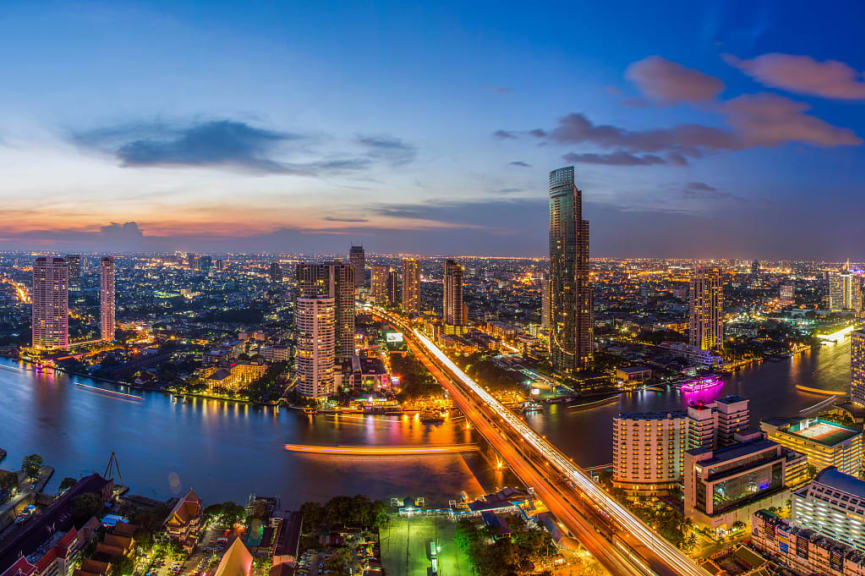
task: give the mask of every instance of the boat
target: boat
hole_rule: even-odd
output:
[[[702,377],[684,382],[680,386],[680,391],[690,393],[711,390],[723,386],[723,381],[718,375],[708,375]]]
[[[318,412],[317,411],[315,408],[307,407],[303,409],[304,414],[313,415],[314,415]]]
[[[527,413],[537,412],[542,410],[542,405],[536,402],[524,402],[521,409],[523,414],[529,414]]]
[[[445,418],[440,411],[432,410],[421,412],[420,421],[423,423],[436,424],[444,422]]]

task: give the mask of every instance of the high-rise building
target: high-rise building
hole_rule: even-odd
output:
[[[782,284],[779,289],[779,304],[786,307],[795,305],[795,286],[792,284]]]
[[[853,403],[860,406],[865,406],[865,331],[856,331],[851,334],[851,371],[850,398]]]
[[[443,323],[447,329],[459,331],[468,324],[467,311],[464,301],[463,268],[452,259],[447,259],[444,264],[443,291]]]
[[[100,320],[101,336],[103,341],[110,342],[115,339],[115,265],[113,257],[109,256],[101,259],[100,270]]]
[[[751,266],[751,275],[754,276],[759,276],[761,271],[760,261],[756,259],[752,261]]]
[[[297,389],[299,394],[304,397],[318,399],[326,398],[334,393],[335,337],[335,305],[333,297],[298,297],[296,311],[296,355]]]
[[[402,288],[402,309],[405,314],[418,314],[420,311],[420,268],[418,260],[411,258],[404,258],[402,264],[403,269]]]
[[[842,425],[838,423],[820,418],[802,418],[798,419],[771,419],[763,420],[760,425],[770,440],[806,456],[809,464],[818,471],[832,465],[845,474],[859,475],[862,465],[862,429]]]
[[[387,284],[389,273],[389,266],[377,265],[372,267],[371,282],[371,295],[373,302],[381,306],[385,306],[388,304],[387,291]]]
[[[351,265],[338,262],[328,263],[301,263],[296,265],[297,298],[324,297],[333,299],[335,324],[335,356],[338,361],[349,359],[354,355],[355,319],[355,308],[354,275]]]
[[[666,413],[650,413],[620,414],[613,419],[613,482],[616,487],[632,490],[651,492],[664,491],[675,487],[682,480],[685,451],[688,447],[688,439],[689,420],[685,412],[670,412]]]
[[[550,254],[550,330],[549,345],[551,362],[556,371],[566,374],[570,374],[586,368],[592,359],[593,346],[592,303],[589,272],[589,222],[582,219],[582,191],[575,186],[573,166],[551,171],[549,178],[550,222],[549,232]]]
[[[356,246],[352,245],[350,248],[349,257],[349,261],[354,271],[355,285],[356,288],[366,287],[365,253],[362,245]]]
[[[698,267],[690,279],[689,303],[690,307],[689,340],[690,345],[703,350],[712,350],[721,348],[723,344],[723,289],[720,270],[716,268],[706,269]]]
[[[829,309],[833,312],[849,310],[853,310],[857,312],[861,311],[862,305],[862,290],[860,277],[850,273],[848,267],[840,272],[831,272],[829,275]]]
[[[79,254],[71,254],[64,256],[68,266],[68,282],[69,290],[75,292],[80,291],[81,287],[82,263],[82,256]]]
[[[746,431],[750,426],[750,419],[749,400],[735,395],[729,395],[719,399],[715,403],[715,409],[718,417],[716,437],[716,442],[718,447],[729,446],[737,442],[733,435]]]
[[[283,278],[283,274],[281,266],[278,261],[274,261],[270,264],[269,273],[271,282],[276,283],[282,282]]]
[[[386,283],[387,301],[387,306],[396,306],[398,301],[398,287],[399,283],[397,270],[393,269],[389,269],[388,271]]]
[[[213,265],[213,258],[209,255],[202,255],[197,258],[196,267],[197,271],[205,275],[209,274],[212,269]]]
[[[39,257],[34,262],[33,273],[32,308],[32,344],[36,349],[67,348],[69,343],[68,332],[68,265],[64,258]]]
[[[813,482],[793,494],[791,518],[793,523],[812,530],[853,547],[861,552],[865,552],[865,483],[856,476],[843,473],[834,467],[827,467],[818,473]]]
[[[550,327],[550,304],[551,300],[550,293],[550,284],[548,279],[545,277],[541,279],[542,304],[541,313],[541,329],[544,331],[548,331]]]

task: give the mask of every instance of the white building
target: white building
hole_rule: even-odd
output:
[[[334,394],[335,315],[334,298],[319,298],[313,297],[297,299],[296,320],[297,342],[296,354],[297,388],[300,395],[309,398],[322,399]]]
[[[793,494],[791,518],[794,524],[811,529],[837,541],[842,542],[861,551],[865,551],[865,483],[853,476],[841,473],[833,466],[819,472],[811,484]]]
[[[68,265],[63,258],[40,257],[35,260],[33,269],[32,312],[32,345],[36,348],[46,349],[55,348],[67,348],[69,343],[68,332]]]
[[[103,257],[101,261],[100,288],[100,318],[101,336],[103,341],[110,342],[115,339],[115,266],[114,257]]]
[[[646,413],[620,414],[613,419],[613,482],[615,486],[630,490],[653,492],[666,490],[675,486],[681,480],[683,473],[684,453],[687,447],[689,421],[686,412],[668,412],[666,413]]]

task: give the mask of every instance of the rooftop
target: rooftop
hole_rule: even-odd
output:
[[[818,473],[814,480],[815,483],[818,483],[863,499],[865,499],[865,483],[854,476],[848,475],[838,471],[836,467],[832,466],[824,469]]]
[[[860,431],[829,421],[821,419],[809,419],[807,418],[790,425],[786,432],[790,434],[816,442],[822,445],[831,447],[844,442],[862,433]]]

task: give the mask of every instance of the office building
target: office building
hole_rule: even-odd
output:
[[[362,245],[356,246],[352,245],[350,248],[349,257],[350,264],[354,272],[355,284],[356,288],[366,287],[365,253]]]
[[[853,403],[859,406],[865,406],[865,331],[860,330],[851,333],[851,371],[850,398]]]
[[[380,306],[387,306],[388,301],[387,292],[387,285],[389,274],[389,267],[382,265],[376,265],[372,267],[371,278],[371,297],[374,303]]]
[[[109,256],[101,259],[100,268],[100,319],[101,337],[103,341],[110,342],[115,339],[115,262],[113,257]]]
[[[779,289],[779,303],[781,306],[788,307],[795,305],[795,285],[791,284],[782,284]]]
[[[780,517],[770,510],[758,510],[751,518],[751,544],[770,560],[800,576],[809,576],[817,574],[825,576],[862,576],[865,572],[865,553],[842,542],[828,537],[812,529],[796,525],[791,521]]]
[[[297,299],[296,318],[296,352],[297,390],[300,395],[307,398],[322,399],[334,394],[335,336],[335,298],[323,297],[301,297]]]
[[[665,413],[644,413],[620,414],[613,419],[613,485],[628,490],[647,492],[661,492],[673,488],[681,481],[683,473],[684,455],[688,442],[689,421],[686,412],[667,412]]]
[[[420,268],[418,260],[411,258],[404,258],[402,264],[403,269],[402,288],[402,309],[405,314],[418,314],[420,311]]]
[[[716,268],[708,269],[698,267],[692,276],[690,281],[689,300],[690,311],[689,318],[689,345],[702,350],[712,350],[721,348],[723,343],[723,289],[720,270]]]
[[[399,300],[398,298],[399,290],[399,283],[398,274],[395,269],[389,269],[388,271],[386,283],[386,294],[387,306],[391,307],[396,306]]]
[[[766,438],[758,438],[717,449],[701,448],[685,451],[684,475],[685,479],[684,502],[685,515],[699,525],[712,530],[729,530],[738,521],[747,522],[753,512],[761,508],[784,505],[790,493],[785,486],[785,472],[789,451]]]
[[[862,298],[861,277],[851,274],[849,267],[845,267],[841,272],[831,272],[829,275],[829,308],[831,312],[837,312],[850,310],[858,312],[862,310]]]
[[[269,272],[270,280],[274,283],[278,283],[282,282],[283,278],[283,274],[281,264],[277,261],[273,261],[270,265]]]
[[[549,179],[550,221],[549,232],[550,254],[550,330],[549,341],[550,357],[553,367],[559,373],[570,374],[586,368],[592,359],[593,344],[592,303],[589,272],[589,222],[582,219],[582,191],[575,186],[573,166],[551,171]]]
[[[813,530],[834,540],[842,542],[865,553],[865,483],[854,476],[842,473],[836,467],[828,467],[818,473],[814,480],[807,486],[795,492],[792,497],[792,506],[791,519],[794,524]]]
[[[858,475],[861,469],[862,447],[862,431],[820,418],[802,418],[800,419],[769,419],[761,422],[761,429],[767,434],[768,438],[790,449],[806,455],[809,464],[819,471],[827,467],[834,466],[841,472],[847,474]]]
[[[33,272],[32,309],[32,345],[36,348],[44,349],[59,348],[67,348],[69,343],[68,318],[68,266],[64,258],[52,257],[39,257],[34,261]]]
[[[65,256],[68,267],[68,286],[69,291],[77,292],[81,290],[82,264],[82,256],[79,254],[70,254]]]
[[[335,356],[338,361],[349,360],[354,353],[355,323],[355,300],[354,273],[350,264],[332,262],[328,263],[304,263],[296,264],[297,298],[324,297],[333,299],[335,324]]]
[[[463,278],[464,268],[451,259],[447,259],[444,264],[443,291],[443,321],[446,331],[460,332],[468,323],[467,312],[463,296]]]

